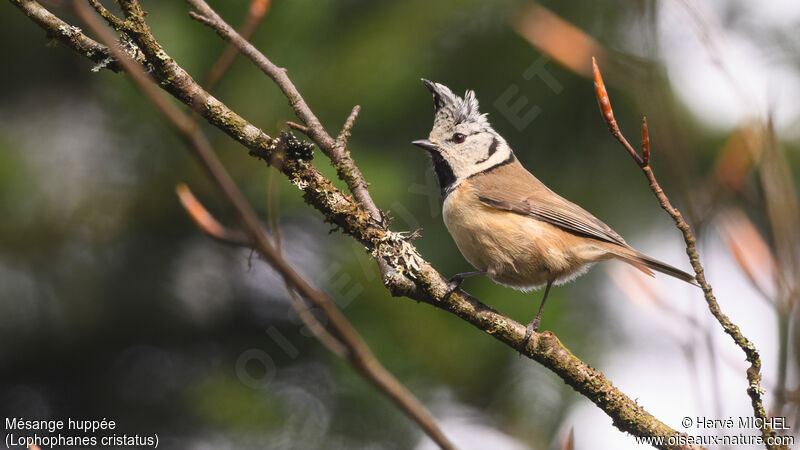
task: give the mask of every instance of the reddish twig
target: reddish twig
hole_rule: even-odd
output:
[[[759,353],[754,344],[744,337],[740,330],[721,310],[710,285],[706,280],[696,247],[696,239],[690,227],[681,214],[671,203],[657,181],[649,164],[650,153],[646,122],[643,130],[643,150],[644,158],[639,156],[621,133],[614,117],[609,98],[603,83],[602,76],[593,57],[594,84],[599,107],[611,133],[622,145],[640,167],[661,207],[670,215],[683,236],[686,246],[686,251],[696,276],[696,280],[703,291],[706,302],[710,311],[726,332],[743,351],[750,366],[747,370],[748,387],[747,392],[751,400],[754,416],[764,422],[761,432],[768,449],[788,448],[772,443],[776,435],[769,424],[761,396],[766,392],[760,385],[761,377],[761,362]]]
[[[299,124],[295,122],[291,121],[287,121],[286,124],[291,128],[299,131],[307,135],[308,135],[309,131],[309,129],[307,126]]]
[[[204,88],[209,91],[213,91],[219,82],[232,65],[239,52],[234,45],[229,43],[209,71],[203,83]],[[246,18],[239,32],[242,38],[249,41],[270,9],[271,0],[252,0]]]
[[[719,230],[731,254],[750,283],[766,303],[777,310],[779,314],[785,313],[784,309],[785,305],[779,305],[774,296],[778,294],[768,292],[769,287],[763,285],[763,278],[759,276],[758,271],[770,274],[770,279],[778,286],[783,284],[782,272],[779,268],[777,260],[773,253],[756,228],[744,212],[738,209],[732,209],[723,214]]]
[[[563,438],[561,446],[561,450],[574,450],[574,427],[571,427],[568,434],[565,436]]]
[[[592,59],[594,78],[594,84],[598,103],[601,113],[607,124],[609,130],[614,137],[618,140],[640,167],[646,166],[643,159],[630,144],[621,132],[615,119],[611,106],[609,97],[594,57]],[[649,140],[648,142],[648,152],[649,150]]]
[[[176,187],[176,192],[183,207],[199,229],[209,236],[223,243],[239,246],[251,246],[252,240],[246,234],[239,231],[229,229],[220,224],[196,198],[186,184],[182,183]]]

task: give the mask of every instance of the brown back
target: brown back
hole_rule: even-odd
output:
[[[478,193],[480,201],[489,206],[501,210],[513,212],[550,223],[572,233],[630,248],[622,237],[601,221],[585,210],[560,196],[548,188],[527,170],[516,160],[473,176],[469,180]]]

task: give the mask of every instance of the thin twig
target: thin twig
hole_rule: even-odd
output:
[[[761,386],[761,364],[759,353],[754,344],[745,338],[738,327],[722,312],[705,277],[696,248],[696,239],[690,227],[681,214],[671,203],[657,181],[649,164],[649,140],[646,129],[646,121],[643,136],[644,158],[640,157],[621,133],[614,117],[609,98],[596,62],[593,57],[594,84],[599,107],[611,133],[623,146],[642,170],[652,191],[663,209],[671,216],[677,227],[682,233],[686,246],[686,251],[696,275],[696,280],[703,291],[709,310],[726,332],[743,351],[750,366],[747,370],[748,387],[747,392],[751,400],[754,416],[765,424],[760,430],[767,449],[787,448],[773,443],[776,435],[769,424],[761,396],[766,392]]]
[[[621,132],[616,121],[611,108],[609,97],[602,79],[599,74],[595,58],[593,56],[592,60],[594,75],[594,84],[598,103],[601,113],[605,120],[609,130],[614,137],[618,140],[640,167],[646,166],[643,159],[630,144]],[[649,151],[649,138],[647,141],[648,153]],[[643,136],[646,134],[643,131]]]
[[[274,171],[269,171],[267,178],[268,195],[267,200],[267,216],[269,225],[274,238],[276,248],[280,253],[281,249],[281,232],[278,219],[279,197],[278,192],[279,186],[276,180],[276,175]]]
[[[650,162],[650,145],[649,134],[646,117],[643,117],[642,130],[642,162],[644,166],[648,166]]]
[[[346,358],[348,350],[345,345],[328,332],[327,330],[314,315],[311,311],[308,304],[300,297],[292,286],[287,283],[286,288],[288,293],[293,307],[298,314],[301,320],[320,342],[333,353],[339,357]],[[282,254],[281,232],[278,218],[279,198],[278,192],[279,186],[276,182],[275,171],[270,171],[268,175],[268,196],[267,213],[268,223],[271,230],[276,251],[280,254]]]
[[[569,431],[566,435],[562,437],[561,450],[574,450],[574,427],[571,427]]]
[[[251,247],[252,241],[248,235],[238,230],[233,230],[221,225],[197,199],[185,183],[179,183],[176,188],[176,192],[183,207],[199,229],[209,236],[223,243],[238,246],[244,246]]]
[[[306,126],[292,121],[287,121],[286,124],[291,128],[299,131],[307,135],[309,134],[309,127]]]
[[[97,0],[88,0],[90,4],[95,10],[99,15],[105,19],[107,23],[116,29],[125,28],[124,22],[109,11]]]
[[[351,134],[351,130],[360,111],[360,107],[361,106],[357,105],[352,109],[351,113],[346,120],[341,131],[336,139],[336,144],[339,148],[346,149],[347,141]]]
[[[212,66],[202,84],[206,90],[213,91],[216,87],[224,75],[232,65],[239,51],[234,45],[229,43],[219,57]],[[239,32],[242,38],[249,41],[268,12],[271,4],[271,0],[252,0],[246,18]]]
[[[775,256],[761,236],[755,226],[741,210],[733,209],[723,214],[721,223],[718,227],[719,231],[731,254],[750,283],[765,303],[776,310],[778,314],[786,312],[784,306],[775,301],[774,296],[780,294],[768,292],[768,288],[762,284],[756,271],[761,270],[771,274],[771,279],[776,286],[780,286],[782,272]]]
[[[287,285],[287,290],[293,307],[304,324],[320,342],[330,351],[334,354],[342,358],[347,358],[350,352],[347,347],[326,330],[322,324],[313,314],[307,303],[302,300],[302,299],[292,287]]]
[[[360,336],[330,298],[310,286],[275,250],[264,233],[259,219],[254,209],[245,198],[223,166],[205,137],[189,116],[161,95],[156,84],[150,79],[139,65],[117,48],[109,47],[111,51],[131,78],[144,94],[185,139],[191,150],[225,198],[236,212],[243,226],[254,240],[254,246],[270,265],[278,271],[285,281],[326,314],[332,329],[347,349],[347,357],[353,366],[404,410],[443,450],[454,448],[435,423],[433,418],[420,401],[403,386],[391,373],[386,370],[374,356]],[[91,9],[81,0],[74,0],[75,7],[82,20],[106,43],[114,43],[114,37],[91,13]],[[135,1],[122,1],[122,6],[128,16],[138,23],[144,23],[144,13]]]

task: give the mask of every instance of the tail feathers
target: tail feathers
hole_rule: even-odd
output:
[[[696,281],[694,276],[688,273],[667,264],[645,255],[634,251],[611,251],[619,259],[630,264],[651,277],[655,275],[651,269],[671,276],[698,287],[700,286]]]

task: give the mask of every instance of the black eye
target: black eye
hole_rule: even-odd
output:
[[[460,133],[456,133],[452,136],[451,140],[455,143],[459,144],[464,142],[466,137],[466,136]]]

